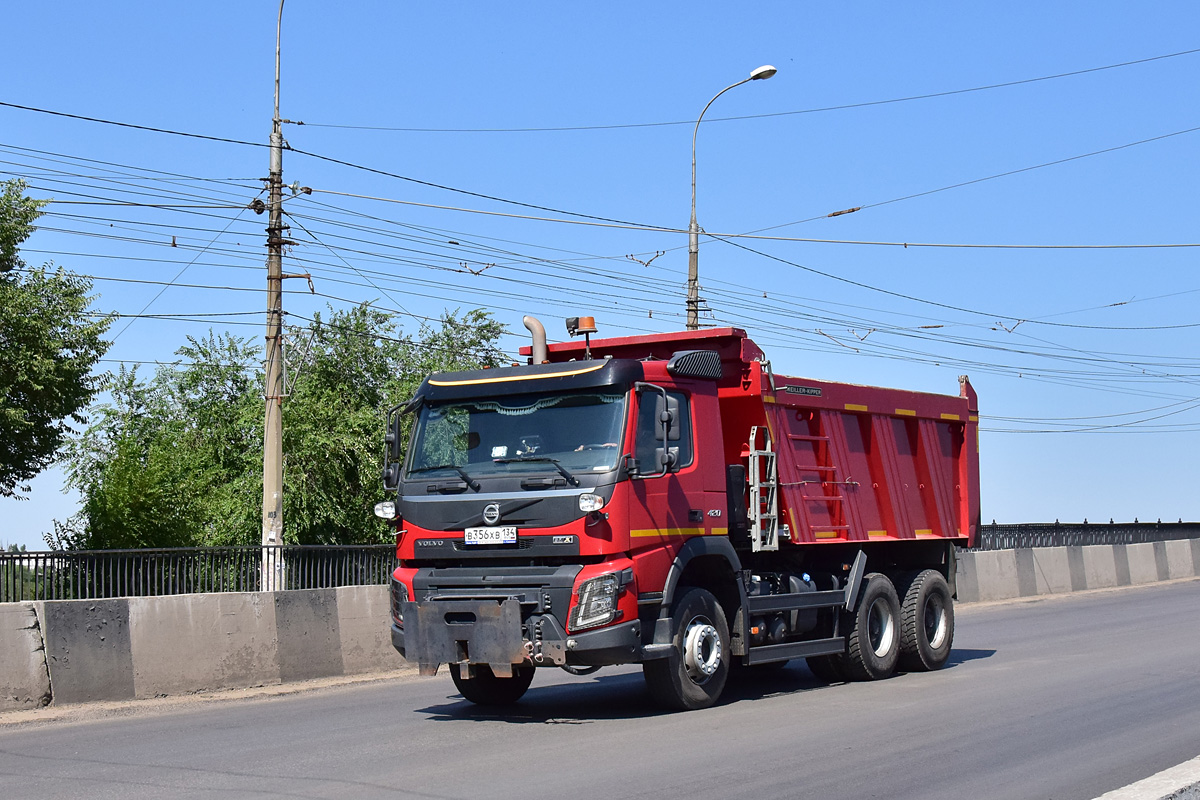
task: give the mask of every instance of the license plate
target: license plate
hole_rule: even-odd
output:
[[[466,528],[464,542],[469,545],[482,544],[515,544],[517,540],[517,528],[513,526],[501,526],[497,527],[480,527]]]

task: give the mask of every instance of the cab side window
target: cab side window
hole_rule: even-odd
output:
[[[637,425],[635,456],[642,474],[652,475],[660,470],[656,457],[656,449],[662,446],[661,430],[658,424],[658,415],[662,407],[662,395],[654,391],[644,391],[640,396]],[[668,446],[675,455],[674,468],[686,467],[692,463],[693,451],[692,421],[688,396],[680,392],[668,391],[668,396],[678,403],[678,413],[668,432]]]

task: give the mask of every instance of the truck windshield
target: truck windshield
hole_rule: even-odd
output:
[[[456,401],[421,407],[408,463],[407,475],[436,473],[440,468],[453,475],[464,469],[474,478],[520,473],[543,472],[577,475],[615,470],[621,453],[626,405],[625,394],[589,392],[527,394]]]

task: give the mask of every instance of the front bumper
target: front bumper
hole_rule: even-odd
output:
[[[391,630],[392,644],[406,660],[417,663],[422,675],[434,675],[442,663],[486,663],[505,673],[511,664],[531,664],[537,666],[606,666],[639,661],[642,645],[641,622],[634,620],[591,631],[568,635],[556,618],[548,614],[531,616],[522,624],[518,602],[510,598],[499,603],[487,600],[441,600],[422,603],[408,602],[404,604],[404,628],[393,623]]]

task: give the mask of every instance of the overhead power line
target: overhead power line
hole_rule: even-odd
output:
[[[1061,79],[1200,53],[1200,48],[1067,72],[965,88],[880,100],[788,111],[710,118],[706,122],[719,122],[757,119],[845,110],[893,104],[965,94]],[[495,128],[424,128],[356,125],[287,121],[298,126],[389,132],[429,133],[518,133],[595,131],[695,125],[696,120],[686,120],[578,126]]]
[[[222,235],[238,220],[245,209],[243,207],[228,223],[224,229],[213,237],[211,241],[197,252],[194,258],[182,267],[171,281],[160,289],[143,307],[135,318],[139,317],[155,302],[159,299],[169,286],[179,279],[217,240]],[[133,324],[134,319],[130,319],[113,337],[114,342]]]
[[[94,123],[197,139],[255,147],[269,147],[268,144],[175,130],[106,119],[58,111],[0,101],[0,106]]]
[[[626,224],[633,224],[624,221],[513,200],[427,181],[296,148],[285,144],[285,149],[298,154],[324,161],[429,187],[512,205],[583,218]],[[247,146],[271,147],[267,144],[259,143],[124,122],[62,112],[0,101],[1,106],[84,121],[152,132]]]

